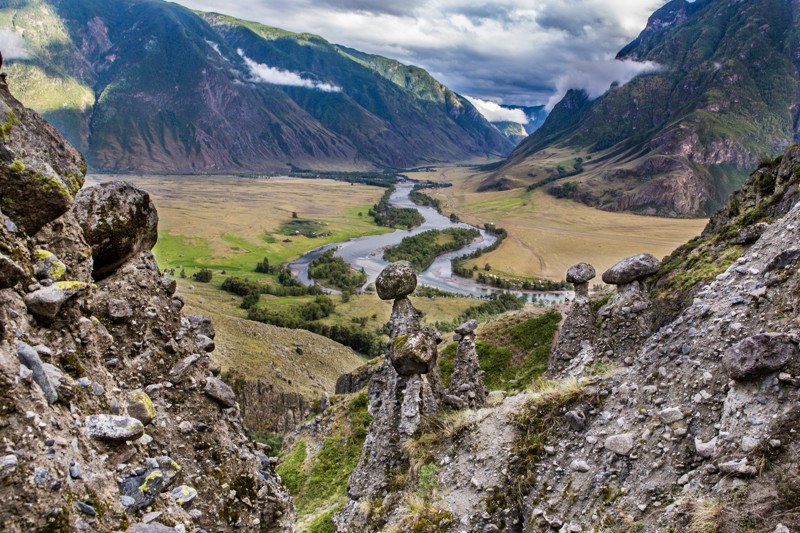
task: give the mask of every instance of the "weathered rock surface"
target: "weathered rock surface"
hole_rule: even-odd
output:
[[[461,336],[457,349],[450,385],[447,391],[448,396],[443,400],[447,403],[452,403],[451,397],[461,399],[460,405],[453,406],[460,409],[466,408],[477,409],[485,406],[488,392],[483,379],[484,374],[479,362],[475,344],[475,331],[477,327],[477,321],[473,319],[456,328],[455,332]]]
[[[197,531],[292,531],[294,519],[292,502],[269,461],[262,461],[257,446],[248,439],[237,408],[222,409],[202,391],[206,377],[220,372],[207,356],[199,356],[172,376],[169,371],[190,355],[200,353],[195,336],[214,337],[210,321],[198,320],[198,332],[184,327],[174,283],[165,282],[152,255],[128,250],[125,259],[92,286],[92,251],[72,209],[65,212],[82,180],[82,171],[71,193],[51,202],[58,185],[73,186],[48,177],[68,171],[69,162],[61,160],[74,151],[48,126],[17,112],[21,123],[11,126],[11,142],[0,143],[0,175],[13,163],[2,158],[22,159],[26,169],[42,174],[45,191],[13,190],[16,220],[3,203],[0,218],[0,252],[19,266],[19,271],[0,273],[0,308],[0,434],[7,449],[0,458],[0,529],[11,531],[122,531],[131,523],[152,530],[159,515],[178,530]],[[126,219],[129,236],[142,236],[140,250],[150,249],[154,238],[153,216]],[[184,506],[169,496],[168,484],[193,486],[198,495]],[[100,213],[121,207],[113,204],[95,205]],[[111,237],[100,248],[126,243]],[[6,198],[6,178],[0,177],[0,189]],[[0,100],[7,88],[0,82]],[[48,138],[33,139],[40,132]]]
[[[228,408],[236,406],[236,397],[231,387],[218,378],[214,377],[208,377],[206,380],[206,384],[204,390],[205,394],[217,402],[224,407]]]
[[[0,113],[4,127],[2,143],[0,147],[0,190],[3,198],[2,205],[3,212],[29,235],[34,235],[46,224],[59,217],[70,208],[74,196],[83,184],[86,166],[81,154],[67,143],[54,128],[33,111],[25,108],[9,91],[7,83],[4,78],[0,83]]]
[[[73,209],[87,241],[91,245],[94,264],[93,276],[99,279],[107,276],[128,260],[142,252],[149,252],[157,241],[158,217],[155,207],[147,193],[126,182],[108,182],[81,191],[75,198]]]
[[[579,263],[574,265],[567,270],[566,279],[567,282],[575,284],[582,284],[587,283],[591,280],[596,277],[596,272],[594,267],[587,263]]]

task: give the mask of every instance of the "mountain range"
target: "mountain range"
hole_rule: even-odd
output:
[[[484,180],[481,189],[505,189],[525,186],[546,187],[552,193],[606,209],[673,216],[707,215],[721,207],[731,192],[742,185],[748,173],[762,160],[775,155],[800,136],[800,3],[789,0],[752,0],[747,2],[722,0],[672,0],[650,17],[646,29],[617,55],[618,61],[653,62],[657,68],[622,85],[616,83],[603,95],[593,101],[583,89],[572,90],[556,105],[543,126],[518,146],[505,163]]]
[[[293,167],[337,169],[401,168],[444,161],[477,160],[509,154],[514,145],[496,129],[467,100],[441,84],[422,69],[336,45],[314,35],[294,33],[217,14],[195,12],[175,4],[156,0],[14,0],[1,3],[0,28],[17,34],[25,51],[7,64],[8,82],[23,103],[37,110],[86,155],[90,170],[118,172],[199,173],[285,171]]]

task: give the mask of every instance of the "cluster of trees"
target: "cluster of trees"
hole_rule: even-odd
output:
[[[495,287],[512,290],[541,291],[559,291],[568,290],[571,286],[565,281],[552,281],[538,278],[530,279],[505,278],[492,274],[487,274],[479,271],[477,279],[478,282]]]
[[[327,286],[335,287],[345,292],[352,292],[366,283],[367,277],[363,269],[359,272],[353,270],[348,263],[341,258],[334,256],[335,249],[331,249],[322,254],[321,256],[310,263],[309,268],[309,276]]]
[[[369,357],[374,357],[383,353],[384,344],[379,335],[366,329],[360,324],[326,324],[319,321],[323,318],[329,316],[335,308],[333,301],[327,296],[319,296],[312,302],[279,310],[260,307],[251,307],[248,311],[248,319],[287,328],[302,329],[324,336],[351,348]]]
[[[424,223],[424,218],[416,209],[410,208],[404,208],[390,207],[389,203],[391,196],[395,190],[394,186],[388,188],[379,201],[369,210],[368,214],[373,217],[375,223],[381,226],[393,228],[401,227],[409,229],[416,227]]]
[[[471,269],[465,266],[466,261],[472,259],[477,259],[483,255],[495,250],[499,247],[508,235],[505,229],[486,223],[483,229],[488,233],[496,237],[496,241],[489,246],[475,251],[469,254],[457,257],[451,260],[451,268],[454,275],[466,278],[473,278],[473,273],[477,270],[476,266]]]
[[[525,302],[525,298],[515,296],[509,293],[500,293],[502,294],[492,295],[481,304],[468,308],[458,317],[449,322],[445,321],[435,323],[436,328],[443,332],[448,332],[453,330],[464,322],[473,318],[480,321],[488,319],[490,317],[501,314],[507,311],[523,309]]]
[[[292,296],[321,295],[322,291],[320,287],[314,286],[305,286],[293,279],[286,269],[283,269],[279,275],[279,283],[281,279],[286,282],[291,282],[287,285],[282,284],[278,285],[270,283],[262,283],[237,277],[227,277],[220,287],[223,290],[243,297],[242,308],[248,309],[257,303],[261,294],[266,294],[283,297]]]
[[[570,182],[565,183],[561,185],[554,185],[549,188],[548,191],[549,194],[557,198],[574,198],[578,190],[579,186],[578,182]]]
[[[417,205],[430,207],[435,208],[437,212],[441,213],[441,201],[415,189],[409,194],[409,198]]]
[[[391,171],[379,172],[324,172],[305,169],[301,169],[297,167],[292,167],[292,172],[288,175],[291,177],[314,179],[331,179],[345,182],[353,184],[362,184],[383,187],[392,187],[397,181],[397,174]]]
[[[463,248],[480,235],[479,231],[475,229],[459,228],[449,228],[444,230],[431,230],[409,237],[404,238],[398,246],[386,249],[383,256],[386,261],[408,260],[418,271],[423,271],[429,267],[438,255]],[[448,238],[441,240],[443,236]]]

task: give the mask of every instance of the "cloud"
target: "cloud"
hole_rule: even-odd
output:
[[[573,64],[563,75],[558,78],[556,83],[557,89],[547,103],[546,108],[549,112],[560,101],[569,89],[584,89],[591,99],[595,99],[608,91],[612,84],[624,85],[637,76],[641,74],[660,71],[661,66],[653,62],[638,62],[627,60],[608,60],[610,61],[587,62]]]
[[[26,47],[26,43],[20,35],[12,31],[4,30],[0,30],[0,49],[5,59],[25,59],[31,57]]]
[[[248,68],[252,76],[251,81],[286,86],[292,86],[309,88],[325,92],[340,92],[342,88],[331,84],[305,78],[296,73],[268,66],[254,61],[245,55],[242,49],[237,49],[237,53],[241,56]]]
[[[194,9],[220,12],[296,32],[315,33],[330,41],[370,53],[382,55],[425,68],[440,81],[461,94],[468,94],[480,99],[526,105],[544,104],[559,90],[558,81],[570,65],[609,60],[644,29],[649,16],[668,0],[476,0],[410,0],[406,2],[387,2],[383,0],[175,0]]]
[[[520,109],[507,109],[494,102],[471,97],[465,96],[486,119],[491,122],[513,122],[521,124],[526,124],[529,120],[524,111]]]

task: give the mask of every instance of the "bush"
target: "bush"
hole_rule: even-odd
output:
[[[193,274],[193,279],[198,282],[209,283],[212,279],[212,272],[209,268],[204,268],[199,271]]]
[[[256,265],[255,272],[259,273],[263,273],[267,274],[270,273],[270,267],[268,258],[264,257],[263,260]]]

